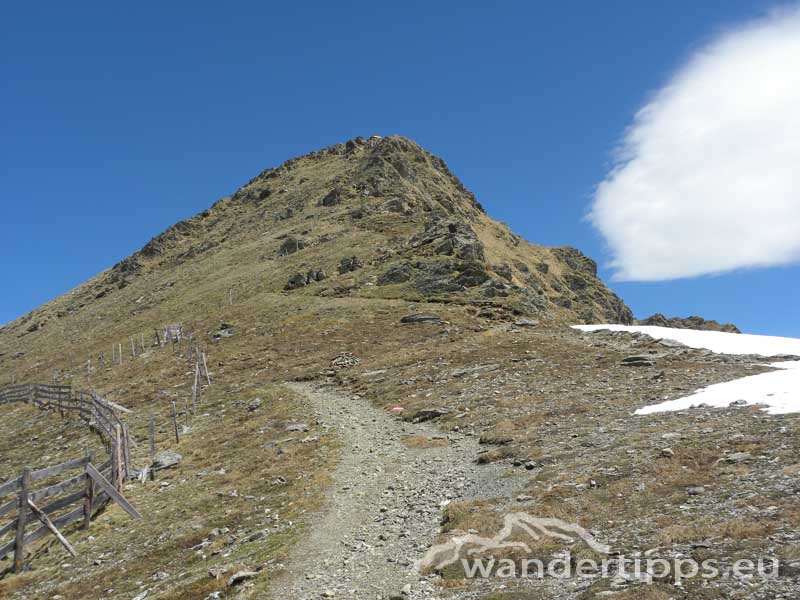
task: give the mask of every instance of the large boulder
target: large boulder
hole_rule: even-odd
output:
[[[290,277],[284,289],[288,291],[303,287],[312,283],[324,280],[327,277],[324,271],[320,270],[311,270],[305,273],[296,273]]]
[[[290,236],[283,241],[278,251],[278,256],[287,256],[305,248],[307,244],[302,239]]]
[[[161,450],[154,455],[153,468],[159,470],[175,466],[182,461],[182,455],[175,451],[170,449]]]

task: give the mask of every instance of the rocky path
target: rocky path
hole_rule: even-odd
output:
[[[321,423],[344,442],[343,456],[333,475],[328,508],[309,529],[308,538],[299,544],[286,575],[274,591],[274,597],[295,599],[340,598],[348,600],[402,598],[419,599],[437,597],[437,592],[430,582],[416,574],[414,566],[433,542],[440,528],[443,507],[451,501],[480,497],[511,496],[519,481],[501,466],[475,464],[478,447],[477,439],[459,434],[443,434],[430,424],[409,424],[392,417],[363,400],[338,392],[334,387],[293,384],[295,390],[306,396]],[[405,436],[426,436],[448,441],[446,446],[420,449],[407,447],[402,441]]]

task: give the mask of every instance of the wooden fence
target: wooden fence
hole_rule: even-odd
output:
[[[0,406],[9,403],[27,403],[44,411],[57,411],[62,418],[72,415],[78,416],[99,434],[104,443],[106,449],[117,469],[113,483],[118,484],[132,476],[133,470],[130,458],[131,452],[131,438],[128,426],[117,413],[122,410],[105,400],[95,392],[73,391],[71,386],[39,384],[10,385],[0,390]]]
[[[102,439],[109,458],[100,465],[95,465],[95,457],[90,453],[83,457],[38,470],[25,469],[16,477],[0,485],[0,560],[14,552],[13,565],[0,572],[0,577],[10,571],[19,573],[24,565],[25,548],[49,533],[53,534],[71,555],[76,553],[59,530],[80,520],[87,528],[92,518],[110,501],[115,501],[134,518],[142,517],[120,493],[123,482],[133,474],[130,457],[130,436],[128,428],[112,405],[93,392],[74,392],[70,386],[28,384],[9,386],[0,390],[0,405],[15,403],[27,403],[45,411],[58,411],[63,419],[72,414],[77,415],[97,432]],[[65,480],[56,480],[59,475],[79,471]],[[12,518],[6,523],[1,520],[10,514]],[[39,505],[42,500],[50,500],[47,504]],[[39,528],[30,529],[38,523]],[[43,487],[34,488],[37,483]]]

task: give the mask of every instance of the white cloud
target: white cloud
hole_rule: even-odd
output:
[[[637,114],[622,143],[617,164],[597,188],[590,218],[606,239],[614,255],[612,265],[619,280],[661,280],[723,272],[741,268],[788,264],[800,260],[800,10],[778,13],[723,34],[695,54]]]

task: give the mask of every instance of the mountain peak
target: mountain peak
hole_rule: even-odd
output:
[[[259,279],[273,292],[304,296],[377,298],[443,302],[472,306],[486,314],[527,315],[567,322],[633,322],[633,315],[626,305],[597,278],[595,262],[574,248],[550,248],[530,243],[487,215],[475,197],[447,167],[446,162],[403,136],[360,137],[294,158],[259,174],[235,192],[194,217],[178,223],[152,239],[142,249],[57,302],[61,314],[78,311],[130,287],[134,313],[144,301],[162,302],[165,287],[189,276],[217,282],[221,269],[228,278]]]

